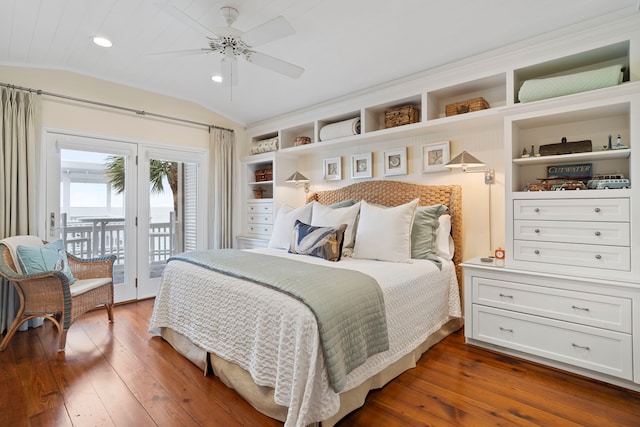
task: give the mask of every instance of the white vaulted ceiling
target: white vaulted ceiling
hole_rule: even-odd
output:
[[[192,101],[240,123],[246,125],[458,60],[470,56],[609,14],[637,13],[635,0],[269,0],[0,0],[0,65],[67,70]],[[306,68],[304,74],[295,80],[243,61],[238,62],[239,84],[231,90],[211,82],[211,76],[220,72],[220,56],[213,54],[183,56],[162,55],[153,57],[150,53],[207,47],[206,38],[155,3],[173,4],[209,29],[224,26],[225,22],[218,9],[223,6],[232,6],[241,12],[233,27],[247,31],[279,15],[283,15],[295,30],[295,34],[260,46],[257,50]],[[113,47],[106,49],[97,47],[90,42],[91,35],[102,35],[112,40]]]

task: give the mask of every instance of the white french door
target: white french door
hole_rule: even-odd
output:
[[[117,259],[114,265],[114,298],[119,302],[155,296],[164,265],[171,255],[188,250],[202,249],[206,247],[206,166],[204,153],[154,147],[143,144],[47,131],[45,140],[46,170],[46,200],[43,215],[47,240],[63,239],[68,252],[80,257],[115,255]]]
[[[142,146],[140,150],[138,169],[139,194],[138,251],[138,298],[155,297],[163,270],[169,257],[177,253],[206,248],[207,225],[206,220],[206,155],[172,149]],[[163,175],[161,189],[157,185],[159,175]]]

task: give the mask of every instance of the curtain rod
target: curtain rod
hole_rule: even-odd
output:
[[[218,126],[189,120],[165,115],[158,114],[142,110],[138,110],[126,107],[79,98],[45,91],[37,89],[28,88],[0,82],[0,86],[1,86],[11,89],[15,89],[25,91],[39,95],[45,95],[88,104],[130,112],[143,116],[148,116],[201,126],[208,128],[209,132],[213,128],[234,132],[235,130]]]

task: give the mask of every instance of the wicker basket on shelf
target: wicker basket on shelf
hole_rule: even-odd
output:
[[[413,105],[405,105],[389,110],[385,111],[385,128],[390,128],[399,126],[418,122],[419,118],[419,110]]]
[[[484,98],[480,97],[446,105],[446,116],[458,115],[470,112],[477,111],[490,108],[488,102]]]

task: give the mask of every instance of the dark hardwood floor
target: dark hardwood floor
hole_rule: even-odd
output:
[[[108,324],[105,310],[88,313],[72,326],[68,334],[66,353],[56,353],[57,335],[50,321],[40,328],[17,334],[4,352],[0,352],[0,426],[277,426],[282,424],[260,414],[212,375],[207,377],[160,338],[151,336],[147,330],[153,299],[115,307],[115,323]],[[462,332],[457,332],[424,354],[417,368],[407,371],[382,389],[370,392],[364,407],[352,413],[340,422],[340,426],[640,426],[640,394],[469,346],[464,344]]]

